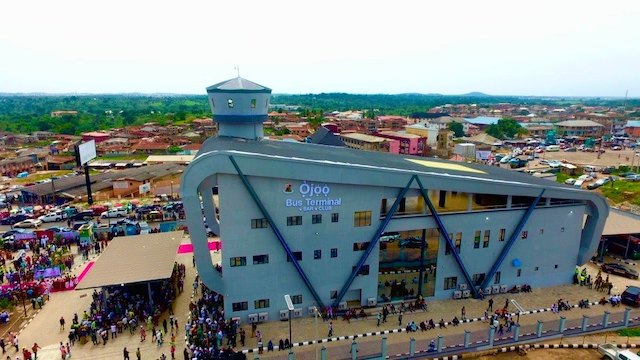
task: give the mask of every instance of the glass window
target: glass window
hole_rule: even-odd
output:
[[[479,286],[481,285],[484,280],[486,276],[486,274],[484,273],[479,273],[477,274],[473,274],[472,280],[473,280],[474,285]]]
[[[498,270],[495,274],[494,280],[494,284],[499,284],[501,280],[501,272],[499,271]]]
[[[270,306],[269,303],[269,299],[260,299],[254,301],[254,308],[257,309],[267,308]]]
[[[354,213],[354,227],[359,227],[370,226],[371,224],[371,216],[372,212],[370,211],[358,211]]]
[[[330,290],[330,299],[336,299],[337,297],[337,292],[336,290],[332,290],[331,292]]]
[[[322,214],[313,214],[312,217],[312,224],[318,224],[322,223]]]
[[[506,229],[500,229],[499,232],[499,239],[497,240],[501,241],[505,241]]]
[[[477,230],[479,231],[475,231],[474,240],[474,248],[478,248],[480,247],[481,231]]]
[[[251,219],[251,227],[252,229],[261,228],[267,228],[268,226],[268,222],[266,218],[262,218],[260,219]]]
[[[490,230],[485,230],[484,233],[483,244],[483,248],[485,248],[489,247],[490,237]]]
[[[253,258],[253,263],[254,265],[259,264],[265,264],[269,263],[269,255],[267,254],[263,254],[265,255],[254,255]]]
[[[460,253],[461,244],[462,240],[462,232],[459,232],[455,234],[455,238],[453,233],[449,233],[449,238],[453,241],[458,253]],[[447,242],[445,249],[445,255],[447,255],[451,254],[451,250]]]
[[[458,254],[460,253],[461,249],[462,236],[462,232],[457,232],[459,233],[456,233],[455,243],[454,244],[456,248]]]
[[[302,299],[302,295],[294,295],[290,297],[293,304],[302,304],[303,300]]]
[[[237,302],[232,304],[232,311],[236,312],[239,311],[243,311],[248,310],[248,302],[244,301],[242,302]]]
[[[370,243],[371,242],[359,242],[353,244],[353,250],[356,251],[362,251],[366,250]]]
[[[251,108],[256,108],[256,99],[251,99],[251,103],[250,104]]]
[[[215,103],[213,99],[211,99],[211,104],[214,109],[215,107]]]
[[[296,251],[298,252],[292,252],[292,253],[294,257],[297,261],[301,261],[302,259],[302,252],[300,251]],[[291,262],[291,260],[287,255],[287,262]]]
[[[339,213],[332,213],[331,217],[331,221],[332,223],[336,223],[339,222]]]
[[[321,259],[321,250],[314,250],[314,259]]]
[[[287,217],[287,226],[295,226],[302,225],[302,216],[291,216]]]
[[[444,279],[444,290],[456,289],[457,285],[457,277],[448,277]]]
[[[230,265],[231,267],[242,266],[246,266],[246,257],[231,257],[230,260]]]
[[[369,275],[369,265],[363,265],[358,273],[358,275]],[[355,271],[356,267],[354,265],[352,268],[352,271]]]
[[[229,109],[230,108],[234,108],[234,103],[232,99],[230,97],[227,101]]]
[[[473,198],[472,207],[473,210],[494,209],[499,209],[508,207],[507,206],[508,195],[488,194],[473,194]]]
[[[521,235],[521,239],[527,239],[528,237],[528,231],[522,231]]]
[[[519,269],[517,271],[517,277],[521,277],[521,273],[522,271],[523,270]]]
[[[331,258],[336,258],[338,255],[338,250],[337,248],[333,248],[330,250],[331,254]]]

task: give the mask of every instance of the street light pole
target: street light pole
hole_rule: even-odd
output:
[[[284,294],[285,301],[287,305],[289,312],[289,342],[291,347],[293,346],[291,318],[291,314],[294,309],[294,307],[291,298],[289,294],[285,295]]]
[[[173,190],[173,186],[174,182],[173,180],[170,182],[171,186],[171,198],[173,201],[173,193],[174,195]]]
[[[314,341],[315,339],[314,347],[315,359],[318,360],[318,335],[318,310],[316,306],[314,306],[315,327],[315,336]]]

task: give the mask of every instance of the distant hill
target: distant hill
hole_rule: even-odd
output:
[[[492,95],[487,94],[480,92],[470,92],[468,93],[459,95],[459,96],[470,97],[491,97]]]

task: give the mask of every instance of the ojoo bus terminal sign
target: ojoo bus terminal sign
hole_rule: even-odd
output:
[[[285,198],[285,207],[297,207],[299,211],[307,212],[308,211],[330,211],[336,206],[342,205],[342,201],[341,197],[331,197],[331,187],[326,184],[315,184],[304,181],[296,188],[291,184],[285,184],[284,187],[283,192],[291,197]]]

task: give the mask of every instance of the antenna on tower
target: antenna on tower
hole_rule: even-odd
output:
[[[237,73],[237,74],[238,79],[240,77],[240,73],[239,66],[237,65],[235,65],[234,68],[235,69]]]

